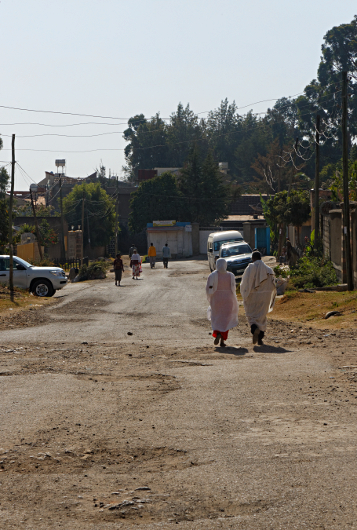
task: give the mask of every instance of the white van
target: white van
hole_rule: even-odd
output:
[[[221,245],[225,243],[233,243],[243,241],[243,235],[238,231],[230,230],[232,231],[223,231],[211,233],[208,237],[207,246],[207,253],[209,265],[211,271],[215,270],[216,266],[215,263],[218,258]]]

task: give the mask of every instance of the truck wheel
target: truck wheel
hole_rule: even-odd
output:
[[[42,280],[38,280],[34,282],[31,288],[32,293],[36,296],[43,297],[52,297],[55,292],[52,285],[50,281],[44,279]]]

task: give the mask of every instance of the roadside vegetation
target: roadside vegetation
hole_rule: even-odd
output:
[[[280,266],[275,267],[274,270],[276,277],[288,278],[288,290],[319,288],[336,285],[338,284],[336,273],[330,261],[323,257],[313,256],[303,256],[298,261],[296,266],[290,269]]]
[[[357,293],[345,291],[344,292],[318,291],[311,293],[295,291],[288,291],[284,296],[276,301],[273,312],[269,314],[269,318],[276,320],[281,320],[309,325],[313,327],[325,329],[339,329],[356,327],[357,319]],[[331,311],[336,311],[336,314],[327,319],[323,318]]]
[[[111,263],[109,260],[108,262],[104,261],[96,261],[91,263],[87,266],[85,263],[79,270],[79,273],[76,281],[84,281],[89,280],[102,279],[106,278],[106,274],[109,267],[110,267]]]
[[[0,284],[0,312],[4,317],[4,314],[8,312],[8,316],[19,310],[28,309],[32,307],[37,307],[45,305],[52,303],[55,299],[48,297],[43,298],[34,296],[27,290],[14,287],[14,301],[11,301],[10,296],[10,290],[8,285],[4,284]]]

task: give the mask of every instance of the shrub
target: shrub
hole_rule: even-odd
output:
[[[107,268],[105,262],[99,261],[101,262],[93,262],[88,266],[85,264],[80,268],[77,281],[81,281],[98,279],[102,279],[106,278],[106,270]]]
[[[34,261],[34,265],[42,267],[51,267],[55,266],[53,262],[49,258],[45,257],[42,260]]]
[[[291,269],[290,274],[290,286],[297,288],[306,288],[323,287],[338,284],[336,273],[331,262],[325,258],[317,257],[309,257],[305,256],[300,258],[295,268]]]

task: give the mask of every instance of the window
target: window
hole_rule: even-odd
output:
[[[222,244],[228,243],[232,243],[237,242],[242,240],[242,238],[233,238],[235,239],[230,239],[226,240],[216,241],[214,244],[214,251],[219,251]]]
[[[247,245],[239,245],[225,249],[222,249],[222,257],[226,257],[235,256],[237,255],[251,253],[252,251],[249,245],[245,244]]]
[[[8,258],[0,258],[0,271],[9,271],[10,269],[10,259]]]

